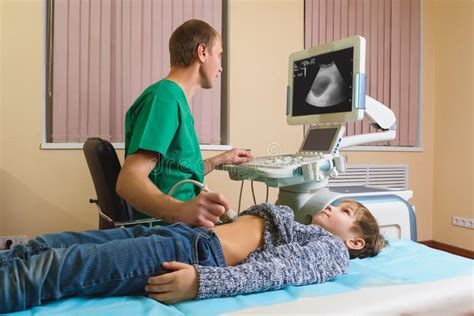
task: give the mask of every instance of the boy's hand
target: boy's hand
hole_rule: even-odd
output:
[[[149,284],[145,287],[145,291],[149,292],[148,297],[166,304],[173,304],[182,301],[194,299],[197,296],[199,284],[198,279],[198,275],[196,269],[191,265],[179,262],[163,262],[163,267],[168,270],[172,270],[172,272],[149,278]]]

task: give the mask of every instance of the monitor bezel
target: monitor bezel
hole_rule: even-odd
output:
[[[354,36],[325,44],[292,53],[289,57],[288,83],[289,87],[288,91],[289,95],[287,100],[288,104],[287,123],[291,125],[318,124],[331,123],[341,123],[361,120],[364,116],[364,110],[356,107],[357,98],[359,98],[357,89],[355,89],[356,75],[365,73],[365,50],[366,42],[364,38],[360,36]],[[293,75],[294,71],[294,62],[308,58],[344,49],[353,47],[353,78],[352,101],[352,110],[349,112],[331,113],[307,115],[303,116],[293,116],[293,89],[294,79]]]
[[[339,148],[338,148],[340,141],[342,138],[344,134],[345,130],[345,126],[343,125],[337,125],[335,124],[333,125],[311,126],[307,131],[304,138],[303,142],[301,144],[299,151],[301,153],[312,153],[319,152],[325,154],[335,154]],[[312,130],[319,129],[317,130],[325,129],[329,129],[327,128],[332,128],[330,129],[336,128],[337,130],[331,143],[328,151],[315,151],[303,150],[303,148],[305,144],[308,137]]]

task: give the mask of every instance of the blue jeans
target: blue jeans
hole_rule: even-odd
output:
[[[54,300],[70,296],[80,296],[97,295],[110,296],[134,294],[144,294],[144,288],[149,277],[168,272],[161,267],[163,262],[176,261],[207,266],[226,266],[220,242],[212,231],[200,227],[192,228],[180,223],[168,226],[162,226],[150,228],[141,226],[78,233],[70,232],[42,235],[26,244],[16,245],[12,250],[0,251],[0,313],[17,311],[27,309],[49,300]]]

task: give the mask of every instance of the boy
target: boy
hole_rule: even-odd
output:
[[[147,88],[137,99],[127,112],[125,122],[125,152],[126,158],[117,181],[117,193],[140,212],[136,217],[143,217],[143,213],[170,223],[183,222],[189,225],[209,227],[213,227],[217,220],[229,207],[228,201],[223,195],[216,192],[200,192],[191,184],[182,185],[174,195],[176,199],[166,195],[173,185],[184,179],[193,179],[202,183],[204,175],[210,172],[219,164],[238,164],[250,161],[253,157],[248,151],[235,149],[203,161],[188,102],[198,90],[211,88],[222,71],[221,60],[223,54],[221,39],[217,31],[204,21],[196,20],[189,20],[177,28],[173,33],[169,42],[171,70],[165,79],[161,80]]]
[[[137,227],[78,233],[63,233],[40,236],[26,245],[17,245],[13,250],[0,252],[0,313],[22,310],[41,304],[46,301],[72,296],[100,295],[104,296],[138,294],[143,293],[144,286],[150,298],[166,303],[173,303],[189,299],[227,296],[279,289],[289,285],[301,285],[324,282],[346,272],[350,258],[372,256],[376,255],[384,244],[375,219],[363,205],[354,201],[343,201],[337,206],[329,206],[316,215],[309,226],[295,222],[292,210],[288,207],[269,204],[256,205],[243,212],[235,222],[208,229],[200,227],[192,228],[181,223],[168,226],[151,228]]]

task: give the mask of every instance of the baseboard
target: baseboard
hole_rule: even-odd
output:
[[[472,251],[465,249],[446,244],[432,240],[428,240],[426,241],[419,241],[419,243],[423,244],[429,247],[447,252],[460,256],[462,256],[470,259],[474,259],[474,251]]]

